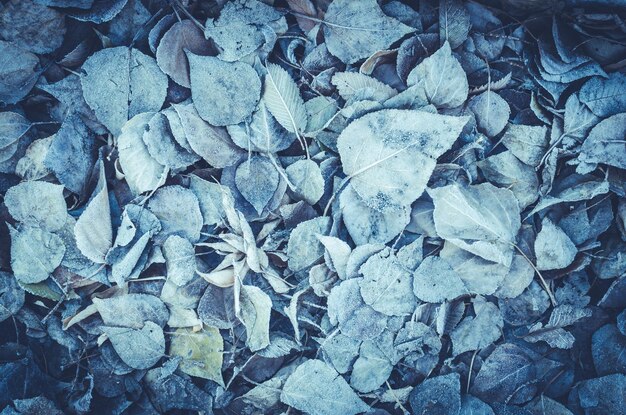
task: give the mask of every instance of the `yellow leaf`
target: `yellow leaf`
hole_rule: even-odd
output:
[[[224,383],[221,371],[223,359],[223,340],[218,329],[213,327],[205,327],[202,331],[194,333],[192,329],[188,328],[181,328],[177,330],[172,337],[170,347],[169,354],[173,356],[179,356],[183,359],[180,364],[180,369],[188,375],[212,380],[224,386]]]

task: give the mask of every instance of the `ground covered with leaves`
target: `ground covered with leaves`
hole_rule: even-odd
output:
[[[626,2],[597,0],[535,1],[387,0],[2,0],[0,14],[0,414],[274,414],[595,415],[626,414]]]

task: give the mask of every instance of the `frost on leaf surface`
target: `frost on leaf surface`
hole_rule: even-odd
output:
[[[344,414],[351,415],[367,411],[368,407],[337,372],[321,360],[309,360],[299,365],[286,381],[281,392],[281,401],[297,409],[316,415],[328,415],[335,414],[339,411]]]
[[[520,226],[520,212],[517,200],[510,190],[498,188],[488,183],[463,187],[456,184],[434,189],[428,191],[435,204],[434,217],[437,232],[440,237],[465,250],[488,260],[509,266],[512,259],[515,239]]]
[[[378,50],[384,49],[415,29],[410,27],[393,18],[386,16],[375,0],[367,0],[356,3],[349,0],[334,0],[328,7],[324,20],[324,33],[327,38],[328,51],[346,63],[351,64],[361,59],[366,58]]]
[[[350,179],[352,187],[368,206],[382,212],[412,203],[422,194],[439,157],[453,145],[467,121],[466,117],[455,117],[408,110],[383,110],[368,114],[354,121],[344,129],[338,139],[337,145],[343,166],[343,171]]]
[[[235,62],[231,63],[222,61],[218,58],[209,56],[200,56],[187,52],[190,68],[191,90],[195,108],[203,119],[213,126],[225,126],[239,123],[252,114],[260,98],[261,90],[261,80],[251,65],[241,62]]]
[[[116,47],[102,50],[95,53],[83,65],[84,74],[81,79],[85,101],[94,111],[99,121],[107,127],[111,133],[117,135],[126,121],[140,113],[159,110],[165,99],[167,91],[167,76],[159,69],[154,58],[147,56],[138,50],[124,47]]]
[[[405,0],[11,0],[0,8],[0,412],[16,413],[287,414],[390,414],[454,415],[623,414],[626,391],[626,45],[624,1]]]

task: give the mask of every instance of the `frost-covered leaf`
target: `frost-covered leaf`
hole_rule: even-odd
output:
[[[151,322],[161,327],[165,325],[168,319],[169,313],[163,302],[158,298],[154,296],[146,294],[127,294],[119,296],[105,299],[94,298],[93,302],[106,326],[139,329],[143,327],[146,322]]]
[[[258,104],[258,108],[254,113],[250,122],[245,122],[238,125],[227,126],[227,129],[234,143],[243,149],[265,152],[276,152],[287,149],[296,139],[296,135],[290,132],[279,124],[275,117],[272,115],[263,101]]]
[[[180,123],[181,130],[179,135],[183,135],[176,141],[184,140],[196,154],[200,156],[211,165],[217,168],[221,168],[232,165],[241,158],[242,154],[240,150],[234,145],[227,131],[221,127],[214,127],[202,119],[192,104],[179,104],[173,106]],[[170,128],[172,128],[172,120],[170,120]]]
[[[548,144],[547,131],[546,127],[540,126],[521,125],[511,124],[506,130],[501,140],[504,145],[519,159],[526,164],[534,167],[538,166],[547,149]]]
[[[30,129],[32,125],[28,120],[18,113],[7,111],[5,112],[0,112],[0,148],[3,149],[9,146],[17,141]]]
[[[387,243],[397,236],[410,222],[410,211],[409,207],[402,206],[395,209],[388,209],[384,212],[369,207],[354,190],[350,183],[340,195],[340,205],[343,221],[352,239],[357,245],[361,245],[369,243]]]
[[[60,237],[52,233],[42,229],[31,227],[22,228],[18,230],[11,227],[9,229],[11,237],[11,266],[17,280],[20,282],[28,284],[37,283],[44,280],[61,264],[66,248]]]
[[[573,202],[584,200],[590,200],[599,195],[606,194],[609,190],[609,182],[602,180],[588,179],[586,180],[581,180],[574,184],[564,188],[552,195],[544,196],[530,213],[525,217],[529,217],[538,212],[549,207],[560,203]]]
[[[542,222],[542,227],[535,240],[534,249],[537,260],[537,268],[540,270],[546,270],[561,269],[566,267],[572,263],[578,251],[575,245],[563,230],[554,224],[547,216]]]
[[[25,298],[25,293],[18,283],[16,278],[12,274],[5,272],[0,272],[0,322],[1,322],[14,315],[21,309],[24,304]]]
[[[520,226],[520,212],[517,200],[510,190],[498,188],[488,183],[463,187],[456,184],[434,189],[428,191],[435,204],[434,217],[436,228],[439,236],[463,249],[475,254],[485,259],[509,266],[513,255],[513,244]]]
[[[285,30],[280,30],[282,12],[259,0],[235,0],[225,4],[217,19],[210,18],[206,20],[205,36],[212,39],[220,49],[219,59],[230,62],[241,60],[256,51],[267,43],[273,44],[272,39],[276,34],[274,30],[281,32]]]
[[[342,98],[348,100],[357,95],[364,93],[370,93],[375,97],[380,97],[382,101],[390,98],[398,93],[395,89],[370,76],[355,72],[340,72],[335,74],[331,80],[332,84],[336,86],[338,91]]]
[[[414,29],[384,14],[375,0],[366,0],[356,3],[350,0],[335,0],[329,5],[324,18],[323,28],[327,47],[329,52],[337,57],[347,64],[351,64],[368,57],[377,51],[385,49],[405,35],[414,31]]]
[[[341,279],[345,279],[346,276],[347,266],[352,249],[346,242],[338,238],[331,236],[318,235],[317,237],[325,248],[331,263],[328,267],[334,268]],[[326,263],[328,264],[328,259]]]
[[[487,158],[476,163],[488,181],[500,187],[510,189],[515,195],[519,203],[521,210],[536,201],[539,195],[538,187],[539,183],[535,169],[528,165],[523,163],[509,151],[505,151]]]
[[[52,140],[44,161],[45,165],[69,191],[79,194],[83,192],[96,159],[95,140],[95,134],[87,127],[78,114],[72,112],[64,121]]]
[[[264,86],[263,100],[267,108],[281,126],[291,133],[296,133],[306,130],[307,120],[307,113],[297,85],[286,70],[275,64],[267,64],[267,73],[265,77]]]
[[[198,317],[207,325],[223,329],[228,329],[232,328],[236,320],[234,305],[234,290],[232,287],[226,288],[222,288],[212,284],[209,284],[202,295],[197,306]]]
[[[319,166],[313,161],[309,159],[299,160],[287,167],[285,171],[289,180],[294,187],[292,190],[301,199],[312,205],[316,204],[322,196],[324,192],[324,181]]]
[[[620,373],[581,381],[571,392],[572,400],[588,413],[601,414],[623,414],[626,406],[626,376]]]
[[[596,330],[592,337],[592,343],[591,350],[594,366],[599,375],[606,375],[614,373],[624,373],[626,370],[626,353],[623,352],[626,350],[626,335],[620,332],[615,324],[607,324]]]
[[[150,119],[144,130],[142,137],[144,143],[151,157],[158,163],[172,170],[177,171],[181,170],[198,161],[200,157],[194,153],[185,149],[180,145],[172,134],[170,125],[167,116],[160,112],[154,114]]]
[[[510,343],[505,343],[498,346],[483,363],[481,368],[473,383],[471,390],[472,394],[487,402],[505,402],[518,393],[522,393],[525,386],[532,387],[532,383],[540,381],[549,371],[559,367],[557,363],[544,358],[540,355],[532,351]]]
[[[261,80],[253,67],[243,62],[225,62],[216,57],[196,55],[188,52],[187,57],[189,61],[191,88],[195,108],[203,119],[213,126],[225,126],[239,123],[252,114],[259,101],[261,93]]]
[[[94,111],[99,121],[107,127],[112,134],[118,135],[126,121],[139,114],[151,111],[159,111],[165,99],[167,87],[167,76],[161,72],[154,59],[135,49],[120,46],[99,51],[89,57],[82,67],[85,73],[81,79],[85,101]]]
[[[616,72],[609,75],[608,78],[594,77],[587,81],[581,88],[579,94],[580,101],[587,105],[592,112],[599,117],[607,117],[616,114],[626,112],[626,75],[620,72]]]
[[[162,227],[161,234],[163,238],[175,234],[185,238],[194,243],[200,239],[200,232],[203,224],[203,220],[198,200],[192,191],[181,186],[177,185],[172,185],[161,188],[155,192],[152,198],[148,201],[147,208],[160,220]]]
[[[469,293],[460,277],[448,263],[443,259],[437,256],[431,256],[424,259],[413,274],[413,290],[417,298],[425,302],[436,303],[440,303],[447,300],[452,300],[460,296]]]
[[[16,220],[26,225],[36,227],[53,232],[62,228],[66,221],[67,215],[67,209],[63,194],[63,186],[53,184],[39,181],[33,181],[31,182],[23,182],[14,186],[7,190],[4,199],[4,203],[12,217]]]
[[[350,337],[361,340],[370,339],[381,334],[387,325],[387,317],[383,314],[376,311],[364,303],[360,291],[359,278],[352,278],[342,282],[333,288],[328,298],[328,314],[331,324],[338,325],[342,333]]]
[[[369,258],[365,264],[361,266],[360,271],[364,278],[359,280],[360,291],[364,301],[375,310],[386,315],[393,316],[409,315],[413,312],[417,304],[413,291],[413,277],[411,273],[393,254],[388,248]]]
[[[189,65],[184,51],[188,51],[196,55],[208,55],[212,50],[211,46],[204,36],[201,30],[190,20],[184,20],[174,24],[163,36],[160,41],[156,53],[156,59],[157,63],[163,72],[171,77],[174,81],[183,86],[189,88],[190,86],[189,71]]]
[[[162,328],[151,321],[147,321],[141,329],[137,329],[117,327],[102,327],[103,331],[111,342],[115,350],[122,360],[125,363],[132,368],[139,369],[147,369],[155,365],[165,353],[165,341]]]
[[[577,172],[584,174],[593,170],[599,163],[604,164],[622,169],[626,169],[626,127],[626,113],[620,113],[612,116],[598,123],[590,132],[588,136],[583,143],[578,159],[582,164],[577,168]]]
[[[500,337],[504,322],[499,310],[497,306],[484,300],[476,299],[473,303],[475,317],[466,316],[450,334],[453,350],[453,355],[457,355],[468,351],[481,349],[486,347],[493,343]]]
[[[457,59],[452,55],[450,45],[447,41],[440,49],[417,65],[408,75],[407,82],[408,86],[416,86],[417,90],[417,94],[423,94],[428,102],[439,108],[454,108],[463,104],[467,98],[469,92],[469,88],[466,74]]]
[[[214,225],[220,223],[225,219],[225,215],[222,203],[223,192],[230,193],[228,189],[216,183],[204,180],[194,175],[191,178],[189,189],[195,194],[198,199],[200,208],[204,221],[204,225]]]
[[[143,140],[143,134],[147,126],[153,115],[152,113],[143,113],[135,116],[132,119],[125,123],[117,140],[119,155],[119,163],[124,173],[124,177],[132,191],[136,194],[155,190],[164,183],[168,173],[168,168],[160,164],[151,156]]]
[[[544,341],[554,348],[569,349],[573,347],[575,339],[573,335],[563,328],[569,326],[581,319],[586,317],[590,317],[592,313],[590,309],[581,309],[568,304],[561,304],[552,311],[549,321],[544,326],[540,321],[529,328],[529,332],[524,337],[525,341],[533,342]]]
[[[365,341],[361,346],[359,352],[359,356],[354,363],[350,379],[350,385],[359,392],[364,393],[370,392],[381,386],[389,377],[393,369],[392,363],[382,350],[371,341]]]
[[[7,3],[0,11],[0,36],[5,40],[13,42],[34,53],[43,54],[52,52],[61,46],[66,30],[64,15],[55,9],[48,7],[32,0],[23,0],[23,1]]]
[[[466,117],[454,117],[409,110],[381,110],[361,117],[350,124],[342,131],[337,144],[343,165],[343,171],[350,179],[350,184],[368,206],[384,213],[412,203],[422,194],[439,157],[452,146],[467,121]]]
[[[487,91],[470,99],[467,107],[473,112],[476,118],[479,130],[489,137],[493,137],[499,134],[507,125],[511,111],[508,103],[496,93],[491,91]]]
[[[510,267],[501,264],[486,260],[465,250],[458,247],[452,243],[446,242],[443,248],[440,252],[440,257],[450,264],[454,270],[459,276],[470,293],[485,295],[490,295],[497,291],[501,286],[509,271]]]
[[[299,224],[291,233],[288,243],[287,250],[289,268],[294,271],[300,271],[312,265],[324,255],[324,247],[317,238],[317,235],[326,235],[330,228],[330,218],[326,217],[319,217]]]
[[[269,296],[256,286],[245,285],[241,285],[239,302],[240,304],[240,309],[237,316],[242,322],[246,328],[247,337],[246,344],[251,351],[257,351],[263,349],[268,346],[270,342],[269,333],[270,315],[272,307],[272,302]]]
[[[235,174],[235,183],[242,196],[250,203],[260,216],[274,195],[278,188],[280,180],[279,173],[274,166],[268,157],[256,155],[244,160],[238,167]]]
[[[173,356],[180,356],[182,359],[179,366],[181,371],[191,376],[212,380],[223,386],[224,384],[222,374],[223,348],[224,350],[223,340],[218,329],[213,327],[205,327],[201,331],[197,332],[182,328],[175,331],[172,337],[169,349],[169,354]]]
[[[175,235],[170,235],[165,241],[162,248],[163,253],[166,263],[168,280],[179,286],[183,286],[192,280],[196,274],[196,260],[194,247],[188,239]]]
[[[463,43],[467,38],[471,26],[469,13],[461,0],[439,0],[439,36],[442,43],[445,41],[449,42],[451,48],[455,49]]]
[[[434,377],[427,379],[422,383],[415,387],[409,396],[409,402],[414,413],[418,414],[422,414],[426,413],[436,415],[457,414],[461,408],[460,379],[458,373],[452,373],[447,375]]]
[[[3,58],[3,63],[0,67],[0,78],[2,81],[0,84],[0,102],[7,104],[15,104],[27,95],[38,79],[39,73],[34,71],[39,63],[37,56],[21,48],[13,43],[2,40],[0,40],[0,54]]]
[[[103,264],[108,250],[112,247],[113,241],[113,233],[111,219],[111,213],[105,173],[103,164],[101,164],[99,174],[98,182],[91,199],[83,212],[76,222],[74,229],[76,244],[81,253],[86,257],[95,263]]]
[[[283,387],[280,398],[282,402],[296,409],[315,415],[333,415],[339,412],[346,415],[354,415],[366,411],[370,408],[363,402],[342,377],[333,369],[325,363],[319,360],[308,360],[297,367],[293,374],[287,379]]]

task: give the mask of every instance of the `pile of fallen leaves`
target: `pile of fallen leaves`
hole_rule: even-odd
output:
[[[0,2],[0,407],[2,414],[359,414],[524,415],[625,414],[626,408],[626,2],[594,0],[539,1],[383,0],[11,0]]]

